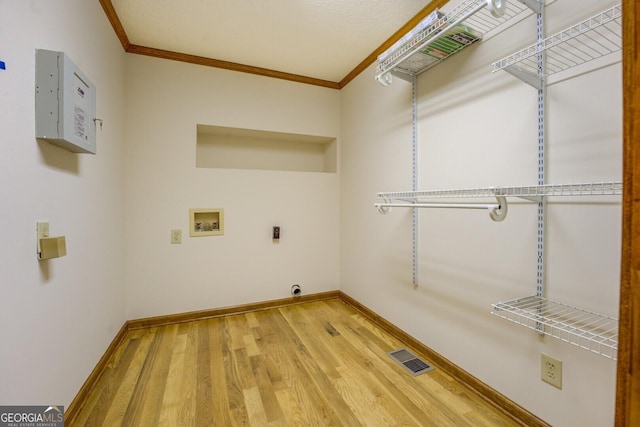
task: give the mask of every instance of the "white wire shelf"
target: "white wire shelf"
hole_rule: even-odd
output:
[[[507,7],[507,0],[464,0],[460,4],[425,28],[418,31],[411,37],[399,46],[394,46],[380,56],[377,65],[376,79],[382,84],[388,86],[391,82],[391,72],[414,76],[423,72],[466,47],[481,39],[486,34],[517,15],[528,8],[525,4],[533,5],[535,2],[528,0],[511,1]]]
[[[618,4],[541,41],[517,52],[492,64],[492,72],[503,70],[507,71],[526,82],[537,87],[540,79],[622,50],[622,7]],[[546,73],[542,76],[538,76],[538,56],[541,52],[546,54]]]
[[[464,189],[415,191],[397,192],[382,192],[377,194],[378,201],[373,205],[383,214],[388,213],[392,207],[411,208],[446,208],[469,209],[487,209],[491,219],[495,221],[501,221],[505,219],[508,211],[507,197],[516,197],[535,202],[541,201],[543,197],[556,196],[606,196],[622,194],[622,181],[608,181],[606,182],[575,183],[569,184],[553,184],[529,186],[503,187],[484,187]],[[496,197],[496,203],[489,204],[483,203],[464,203],[458,202],[452,203],[430,202],[435,199],[466,198],[481,198],[484,197]]]
[[[618,320],[614,318],[536,296],[531,296],[504,302],[492,304],[493,309],[492,314],[526,327],[542,334],[548,335],[611,359],[617,360],[618,337]]]
[[[409,202],[417,202],[426,199],[451,198],[469,198],[502,196],[529,199],[533,199],[545,196],[583,196],[606,195],[622,195],[622,181],[604,181],[599,182],[537,185],[531,186],[496,187],[484,187],[464,189],[433,190],[421,191],[391,192],[382,192],[377,194],[378,198],[385,200],[401,200]]]

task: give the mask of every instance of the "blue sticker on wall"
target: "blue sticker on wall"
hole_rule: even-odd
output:
[[[0,68],[1,70],[5,70],[6,69],[5,62],[1,61],[0,62]]]

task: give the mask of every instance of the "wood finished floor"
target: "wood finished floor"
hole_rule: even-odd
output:
[[[174,325],[129,331],[72,425],[81,426],[295,426],[511,426],[517,424],[438,370],[414,378],[389,358],[387,352],[403,347],[402,343],[391,337],[339,300],[335,299]]]

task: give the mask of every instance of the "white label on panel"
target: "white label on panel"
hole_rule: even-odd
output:
[[[88,120],[87,113],[89,110],[88,100],[89,96],[89,88],[80,78],[77,74],[74,74],[75,91],[74,98],[74,129],[73,131],[74,135],[86,141],[88,138],[87,132],[88,126]]]

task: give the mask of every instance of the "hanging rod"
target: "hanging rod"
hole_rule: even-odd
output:
[[[377,203],[373,205],[379,209],[382,208],[402,207],[411,208],[449,208],[472,209],[496,209],[500,208],[500,204],[467,204],[459,203],[461,204],[451,203],[394,203],[391,202],[387,203]],[[382,212],[387,214],[388,211]]]
[[[375,203],[374,206],[378,209],[380,213],[385,214],[389,212],[391,208],[395,207],[406,208],[443,208],[466,209],[487,209],[491,218],[495,221],[502,221],[506,216],[508,208],[506,197],[498,196],[497,198],[497,203],[490,204],[474,203],[428,203],[424,202],[406,203],[395,203],[388,200],[384,202]]]

